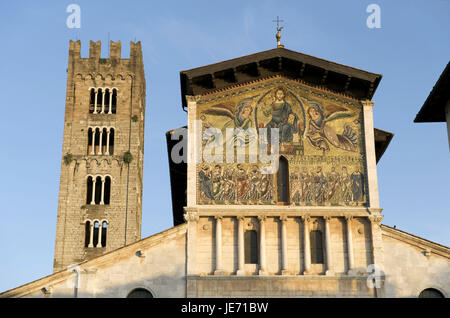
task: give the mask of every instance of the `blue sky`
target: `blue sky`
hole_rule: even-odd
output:
[[[0,111],[0,166],[3,171],[0,180],[0,291],[10,289],[52,273],[62,145],[69,40],[82,40],[82,57],[88,57],[89,40],[102,40],[102,57],[108,57],[107,39],[122,41],[122,57],[129,57],[129,41],[135,39],[142,42],[147,85],[142,238],[172,227],[169,177],[165,139],[165,131],[186,125],[186,115],[181,108],[179,76],[180,71],[274,48],[276,43],[273,19],[278,15],[285,21],[282,42],[286,48],[383,75],[374,97],[374,126],[396,134],[378,166],[378,176],[381,205],[384,209],[384,223],[444,245],[450,246],[450,176],[449,149],[445,123],[414,124],[413,120],[450,58],[450,0],[416,1],[266,1],[74,1],[1,1],[0,6],[0,32],[2,44],[0,50]],[[68,29],[66,8],[71,2],[81,6],[81,29]],[[366,7],[373,2],[381,7],[381,29],[368,29]]]

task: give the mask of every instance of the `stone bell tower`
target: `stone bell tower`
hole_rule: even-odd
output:
[[[145,79],[141,43],[130,42],[130,58],[121,58],[121,43],[110,41],[110,57],[101,58],[101,43],[91,41],[88,59],[80,56],[81,41],[70,41],[66,96],[62,159],[58,207],[54,263],[54,272],[58,271],[71,264],[84,261],[134,242],[140,239],[141,233],[143,157],[144,149],[145,92]]]

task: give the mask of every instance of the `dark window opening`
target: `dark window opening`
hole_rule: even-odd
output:
[[[419,298],[445,298],[443,294],[438,290],[433,288],[429,288],[424,290],[420,293]]]
[[[101,199],[102,183],[101,177],[97,177],[96,179],[95,186],[95,204],[100,204]]]
[[[101,111],[102,103],[103,91],[100,87],[98,90],[97,97],[97,105],[95,111],[95,113],[100,113]]]
[[[93,87],[90,91],[90,98],[89,109],[89,113],[93,113],[94,111],[95,94],[95,90]]]
[[[99,231],[99,222],[97,221],[94,222],[93,239],[93,243],[94,247],[97,247],[98,243]]]
[[[92,146],[93,148],[92,141],[92,135],[93,133],[92,128],[89,128],[88,131],[88,143],[87,154],[89,155],[92,151]]]
[[[98,154],[100,149],[99,150],[100,140],[100,130],[96,128],[95,127],[94,133],[95,131],[94,144],[94,154]]]
[[[153,298],[153,297],[152,293],[147,290],[143,288],[139,288],[135,289],[131,292],[128,294],[127,298]]]
[[[106,247],[107,230],[107,222],[105,221],[103,221],[102,226],[101,244],[101,247]]]
[[[109,154],[112,155],[114,154],[114,134],[115,136],[114,129],[112,128],[110,129],[109,140]]]
[[[113,89],[112,100],[112,113],[114,114],[116,113],[117,99],[117,90],[115,89]]]
[[[289,175],[288,162],[286,158],[282,156],[281,156],[279,160],[279,166],[277,174],[277,194],[278,202],[281,203],[288,204],[289,200]]]
[[[105,91],[104,108],[104,113],[106,113],[106,115],[109,111],[110,101],[110,89],[106,89]]]
[[[93,181],[92,177],[89,176],[87,179],[87,189],[86,204],[90,204],[92,200],[92,191]]]
[[[318,230],[314,230],[310,232],[310,237],[311,257],[311,263],[314,264],[323,264],[324,262],[323,255],[322,236],[322,232]]]
[[[90,238],[90,221],[87,221],[85,225],[85,247],[88,247],[89,246]]]
[[[258,246],[257,235],[256,231],[252,230],[249,230],[245,232],[244,239],[244,247],[245,263],[248,264],[257,264],[258,262]]]
[[[105,179],[104,192],[104,204],[110,204],[110,200],[111,186],[111,181],[110,177],[106,177]]]
[[[101,153],[104,154],[106,153],[107,143],[108,133],[107,135],[107,130],[108,129],[104,128],[100,131],[102,131],[101,138],[102,136],[101,145],[102,145],[101,149]]]

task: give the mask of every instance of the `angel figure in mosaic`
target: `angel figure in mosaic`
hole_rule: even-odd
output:
[[[305,130],[305,136],[313,147],[323,151],[323,155],[330,150],[329,144],[331,144],[335,147],[349,151],[357,151],[357,138],[356,134],[348,124],[344,124],[344,129],[341,134],[337,134],[329,124],[332,121],[341,118],[350,117],[354,115],[353,113],[342,107],[335,105],[329,105],[327,108],[327,112],[325,112],[321,104],[315,101],[309,101],[310,106],[307,111],[308,120],[307,123],[307,127]]]
[[[223,116],[229,118],[225,123],[221,129],[224,144],[227,144],[232,141],[236,147],[243,146],[251,141],[251,137],[256,139],[256,134],[247,138],[241,134],[234,135],[230,137],[227,136],[226,131],[228,128],[235,129],[241,129],[250,133],[249,128],[254,128],[254,123],[251,116],[253,112],[252,101],[257,96],[252,96],[240,100],[236,108],[234,109],[234,103],[222,103],[212,106],[203,112],[204,114],[216,116]],[[216,140],[212,135],[208,142],[208,143]]]

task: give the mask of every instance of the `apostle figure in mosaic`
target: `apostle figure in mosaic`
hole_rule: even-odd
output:
[[[223,185],[222,168],[220,165],[216,165],[211,173],[212,190],[215,200],[222,200],[223,198]]]
[[[357,204],[357,203],[362,201],[363,200],[364,190],[364,178],[363,174],[358,170],[360,169],[356,169],[352,174],[350,178],[351,180],[351,188],[353,196],[352,198],[354,203]]]
[[[249,190],[247,194],[244,198],[250,200],[258,200],[260,195],[260,175],[258,166],[254,165],[248,174],[249,184]]]
[[[341,203],[344,205],[349,205],[352,200],[352,196],[351,183],[350,176],[348,173],[347,168],[348,167],[344,166],[342,168],[342,172],[340,178],[341,199]]]
[[[204,197],[206,199],[213,200],[215,199],[213,193],[213,188],[211,180],[211,172],[208,166],[206,165],[204,166],[203,166],[199,173],[198,178],[199,176],[199,182],[200,192]]]
[[[322,168],[321,166],[317,167],[317,168],[313,178],[314,186],[314,199],[317,204],[322,205],[325,203],[326,199],[327,180],[326,179],[323,173]]]
[[[265,174],[264,174],[261,179],[260,186],[260,201],[271,201],[273,198],[273,190],[271,180],[270,182],[271,175]]]
[[[229,169],[225,171],[224,176],[223,196],[223,200],[224,198],[226,204],[227,204],[236,200],[236,184],[234,180],[233,179],[234,170],[233,169]]]
[[[291,173],[290,179],[291,183],[291,191],[293,194],[292,198],[292,202],[298,205],[299,205],[303,195],[302,192],[302,182],[301,184],[300,176],[298,171],[298,167],[296,167],[294,173]]]
[[[249,184],[247,176],[247,172],[241,164],[238,164],[237,167],[238,170],[236,174],[237,197],[239,199],[243,199],[246,197],[247,193],[249,190]]]
[[[327,186],[327,195],[326,197],[329,202],[333,205],[337,205],[339,203],[340,187],[339,188],[340,181],[340,177],[338,173],[337,174],[336,169],[333,165],[333,167],[331,167],[331,171],[328,175]]]
[[[310,176],[306,167],[303,167],[302,171],[299,176],[299,180],[301,184],[301,190],[302,188],[300,201],[306,204],[307,204],[311,203],[312,199],[312,195],[311,186],[312,182],[311,181]]]

